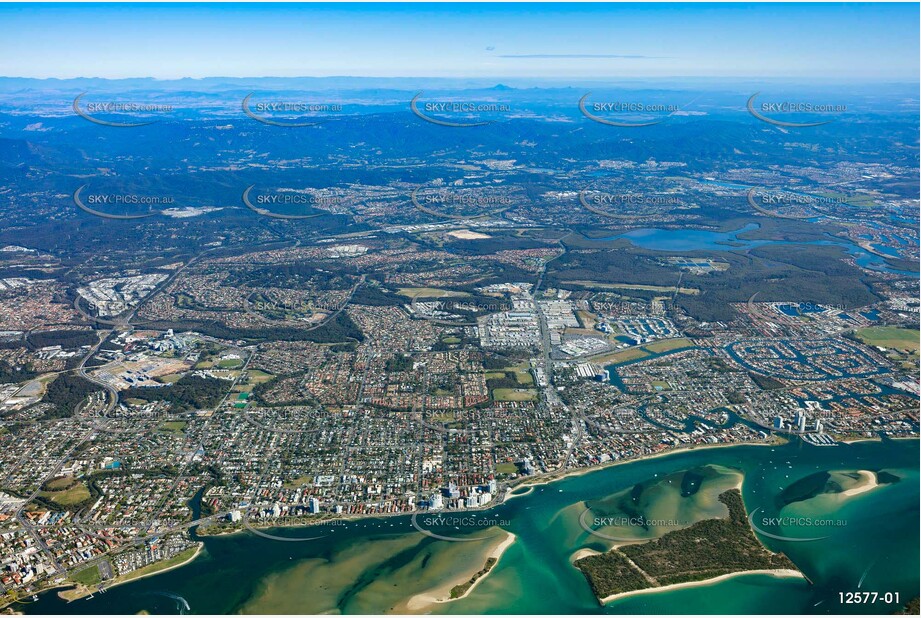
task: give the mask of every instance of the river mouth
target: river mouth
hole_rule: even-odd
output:
[[[530,492],[482,513],[482,521],[503,520],[501,528],[517,535],[490,572],[462,599],[433,605],[425,611],[445,613],[669,613],[678,605],[698,613],[762,613],[766,607],[786,613],[814,613],[824,607],[839,614],[869,610],[841,605],[837,600],[842,585],[856,585],[862,576],[865,589],[900,591],[906,602],[919,583],[917,522],[903,513],[916,512],[919,493],[918,440],[869,441],[832,448],[811,447],[795,440],[783,446],[736,446],[695,450],[623,464],[533,487]],[[407,516],[347,521],[327,537],[307,543],[281,543],[246,534],[205,538],[206,551],[191,564],[161,575],[120,586],[89,599],[66,604],[52,592],[16,608],[27,613],[136,613],[143,610],[175,613],[164,596],[155,601],[144,594],[162,591],[185,598],[191,613],[314,613],[327,611],[376,614],[390,612],[408,597],[440,586],[463,570],[475,568],[492,541],[461,543],[434,539],[416,531]],[[708,515],[706,496],[744,476],[742,492],[747,512],[770,518],[783,514],[776,504],[779,494],[798,481],[826,471],[844,471],[838,481],[859,481],[846,473],[870,469],[883,472],[883,480],[900,479],[840,501],[824,517],[845,521],[827,540],[797,543],[759,535],[759,539],[770,551],[784,552],[811,581],[748,574],[697,588],[669,590],[615,600],[609,606],[600,607],[581,573],[572,566],[572,554],[582,547],[604,552],[614,541],[593,537],[578,524],[586,503],[614,510],[624,507],[623,498],[642,507],[646,519],[663,519],[679,511],[666,505],[686,502],[689,520]],[[458,536],[482,536],[489,526],[452,531]],[[882,520],[887,534],[880,534]]]

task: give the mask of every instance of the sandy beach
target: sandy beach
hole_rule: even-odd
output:
[[[108,589],[116,587],[123,584],[154,576],[179,568],[188,564],[195,560],[200,554],[204,548],[204,542],[198,542],[194,553],[187,559],[181,562],[162,569],[136,576],[129,574],[123,578],[117,577],[106,584],[105,588]],[[98,592],[98,586],[94,586],[90,588],[78,584],[77,586],[58,592],[58,596],[63,599],[69,601],[77,600]]]
[[[573,553],[570,558],[570,562],[573,563],[583,558],[595,555],[601,554],[602,552],[588,548],[582,548]]]
[[[127,578],[109,586],[107,588],[150,577],[176,569],[186,565],[192,562],[200,555],[204,548],[204,542],[198,542],[195,552],[187,559],[181,562],[166,568],[157,570],[153,572],[134,577],[130,574],[128,574]]]
[[[512,494],[511,491],[507,492],[504,497],[503,502],[507,501],[514,498],[526,496],[532,494],[537,484],[532,485],[522,485],[518,486],[518,489],[524,489],[526,490],[516,494]]]
[[[753,442],[753,443],[740,442],[712,445],[697,445],[665,450],[659,453],[644,455],[607,462],[603,464],[563,471],[554,471],[526,478],[523,482],[510,489],[532,488],[550,484],[556,481],[566,478],[580,476],[612,467],[640,461],[647,461],[699,450],[709,450],[740,446],[777,447],[782,444],[776,443]],[[526,495],[532,492],[523,492],[517,495],[509,493],[506,494],[505,501]],[[534,482],[529,482],[529,479],[534,479]]]
[[[788,569],[770,569],[762,570],[742,571],[723,575],[705,580],[675,584],[620,593],[608,596],[601,600],[601,604],[606,604],[614,600],[636,595],[661,592],[662,591],[710,585],[722,581],[738,576],[752,574],[763,574],[775,577],[794,577],[806,579],[804,575],[799,571]]]
[[[452,602],[468,596],[474,588],[490,574],[506,550],[514,543],[516,536],[512,533],[506,531],[506,537],[500,542],[496,544],[484,558],[484,562],[492,557],[496,562],[490,571],[477,579],[462,595],[454,599],[450,598],[451,590],[456,586],[461,585],[468,581],[476,573],[460,573],[456,578],[441,584],[437,587],[411,597],[402,608],[396,609],[410,613],[425,613],[435,604]]]
[[[855,496],[871,490],[879,486],[876,474],[870,471],[862,470],[858,470],[857,472],[861,477],[855,486],[843,491],[840,495],[847,497]]]

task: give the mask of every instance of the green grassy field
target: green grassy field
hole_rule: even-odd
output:
[[[465,292],[460,292],[428,287],[409,287],[397,289],[397,293],[404,296],[415,299],[420,297],[427,298],[454,297],[465,297],[470,295]]]
[[[499,388],[492,391],[493,399],[497,401],[537,401],[537,391],[526,389],[511,389]]]
[[[593,357],[592,361],[599,364],[619,364],[647,357],[649,354],[641,348],[636,347],[602,355],[598,357]]]
[[[515,377],[519,384],[526,385],[533,385],[533,378],[529,370],[530,365],[526,362],[516,366],[506,367],[502,371],[515,373]]]
[[[904,328],[884,326],[879,327],[870,327],[856,330],[855,335],[865,344],[907,351],[919,351],[919,330]]]
[[[49,481],[44,484],[44,488],[46,491],[53,492],[64,490],[74,484],[74,478],[71,476],[63,476],[65,477],[56,478]]]
[[[290,489],[294,489],[302,487],[313,481],[314,476],[311,475],[307,476],[303,476],[291,479],[284,482],[283,487]]]
[[[185,421],[168,421],[161,424],[158,428],[159,431],[177,433],[184,431],[187,424]]]
[[[667,339],[654,342],[643,346],[644,349],[650,352],[656,353],[660,353],[684,348],[693,347],[694,344],[689,340],[685,338],[677,338],[675,339]]]
[[[247,371],[249,383],[256,384],[267,382],[273,379],[275,376],[269,373],[259,370],[251,369]]]
[[[620,364],[645,358],[654,354],[658,354],[693,347],[694,343],[685,338],[677,338],[661,340],[638,347],[634,347],[592,358],[592,361],[599,364]]]
[[[83,483],[79,483],[68,489],[60,491],[43,491],[38,495],[51,500],[62,506],[69,506],[83,502],[91,497],[89,490]]]
[[[101,583],[101,576],[97,565],[93,565],[74,574],[70,575],[69,579],[74,582],[86,586],[92,586]]]

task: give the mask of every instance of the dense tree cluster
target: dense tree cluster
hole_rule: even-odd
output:
[[[45,418],[59,418],[72,416],[76,410],[77,406],[92,393],[100,390],[99,386],[81,377],[71,374],[62,374],[50,383],[43,398],[42,402],[52,404],[52,408],[45,413]]]
[[[317,343],[342,343],[350,340],[363,341],[364,335],[345,310],[332,319],[317,328],[310,329],[284,326],[276,326],[254,329],[242,329],[232,328],[218,321],[208,321],[156,322],[150,326],[162,329],[172,328],[177,331],[194,331],[216,338],[234,340],[260,340],[309,341]]]
[[[176,412],[201,409],[207,409],[215,407],[227,390],[227,385],[225,381],[220,379],[194,375],[187,375],[182,378],[172,385],[160,387],[137,387],[126,389],[121,395],[127,399],[134,398],[146,401],[165,401],[171,404],[172,410]]]
[[[29,345],[36,349],[49,346],[60,346],[63,348],[75,348],[88,345],[95,345],[98,341],[98,337],[95,331],[87,330],[59,330],[55,331],[40,331],[29,333],[28,340]]]
[[[599,599],[618,593],[650,587],[649,577],[660,586],[703,580],[735,572],[771,569],[796,569],[795,565],[783,554],[774,554],[764,548],[755,536],[749,525],[740,491],[733,489],[720,494],[719,499],[729,510],[729,518],[703,520],[683,529],[670,532],[655,540],[640,544],[623,546],[607,553],[581,559],[574,564],[582,570]]]
[[[21,382],[32,379],[39,374],[33,371],[31,365],[26,365],[19,367],[15,367],[7,363],[0,362],[0,384],[5,383],[14,383]]]

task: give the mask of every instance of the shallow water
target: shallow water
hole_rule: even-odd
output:
[[[919,592],[919,502],[918,440],[901,440],[816,448],[796,442],[781,447],[743,446],[698,450],[620,465],[551,483],[480,514],[483,521],[499,521],[518,537],[491,572],[466,598],[433,607],[435,613],[889,613],[896,605],[841,605],[838,592],[860,591],[898,592],[904,602]],[[155,603],[151,593],[161,590],[184,598],[192,613],[307,613],[319,611],[384,613],[412,595],[442,585],[458,571],[482,561],[484,544],[438,541],[414,531],[407,516],[333,525],[327,538],[303,543],[283,543],[244,534],[206,539],[206,550],[194,563],[167,573],[121,586],[93,598],[66,604],[52,592],[18,608],[28,613],[135,613],[142,610],[179,612],[162,597]],[[718,488],[736,483],[732,470],[744,472],[743,495],[747,510],[760,518],[793,515],[845,522],[816,531],[815,526],[766,526],[765,531],[793,538],[827,536],[823,540],[800,542],[761,537],[770,550],[785,552],[812,581],[749,574],[710,585],[628,597],[600,608],[581,573],[569,561],[574,552],[583,547],[605,550],[608,543],[583,531],[577,520],[586,503],[600,503],[643,482],[660,483],[643,503],[650,517],[678,513],[691,520],[718,506],[711,500]],[[776,497],[792,483],[817,472],[844,472],[858,470],[889,471],[902,479],[846,499],[834,494],[820,494],[781,508]],[[677,473],[711,465],[721,472],[687,497],[661,483]],[[443,526],[438,533],[468,537],[474,529]],[[292,536],[315,536],[315,530],[291,529],[279,533]]]

